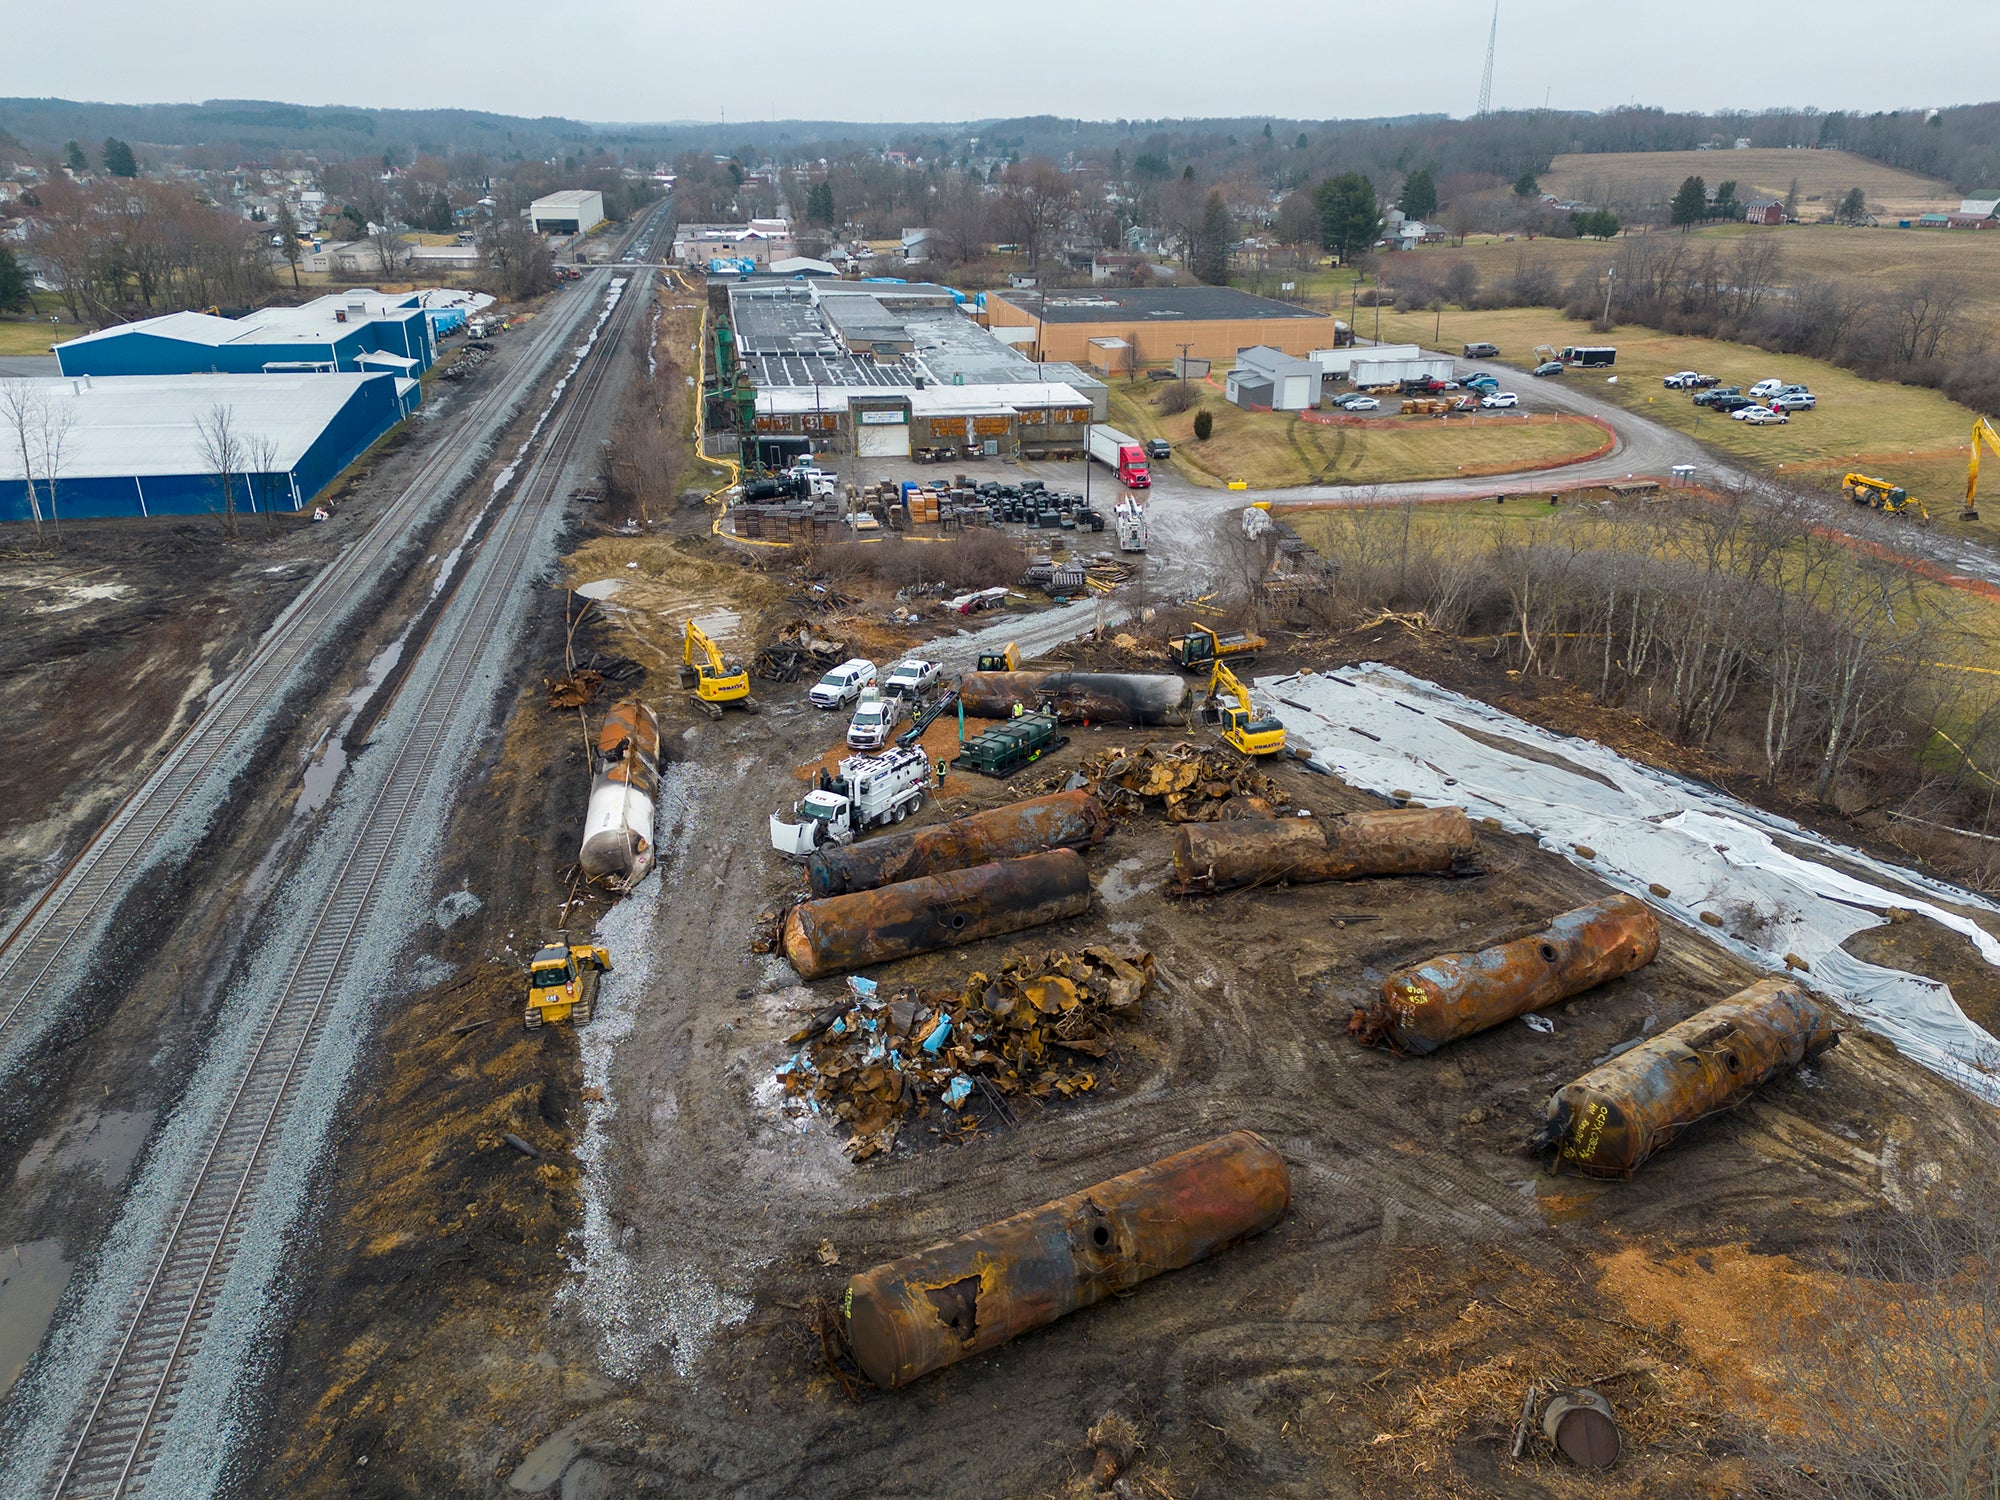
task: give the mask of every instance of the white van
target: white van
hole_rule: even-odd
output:
[[[859,698],[864,689],[875,686],[877,678],[875,663],[867,659],[852,658],[831,669],[808,692],[809,702],[818,708],[837,709]]]

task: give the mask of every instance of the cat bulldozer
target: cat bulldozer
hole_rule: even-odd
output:
[[[588,1023],[593,1013],[601,974],[612,969],[607,949],[590,943],[570,944],[565,931],[537,951],[531,961],[524,1023],[529,1030],[568,1020],[577,1027]]]

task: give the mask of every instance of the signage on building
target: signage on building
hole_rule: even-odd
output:
[[[858,413],[859,421],[864,425],[901,425],[906,423],[908,419],[907,411],[900,409],[888,410],[863,410]]]

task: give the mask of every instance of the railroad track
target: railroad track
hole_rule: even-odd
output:
[[[460,434],[441,439],[406,486],[362,536],[331,561],[272,624],[240,669],[65,871],[0,942],[0,1078],[11,1073],[69,995],[59,970],[68,955],[85,952],[135,880],[161,854],[167,835],[185,815],[214,811],[263,736],[265,718],[309,656],[339,635],[338,624],[378,580],[382,563],[406,541],[408,528],[471,450],[483,449],[540,379],[556,353],[575,337],[583,315],[573,302],[535,329],[514,377],[481,396],[460,424]],[[657,223],[657,213],[642,223],[634,242]]]
[[[397,852],[413,835],[412,820],[435,776],[451,774],[442,755],[463,703],[472,699],[490,647],[520,589],[545,505],[560,502],[557,483],[592,425],[593,406],[616,363],[611,356],[652,280],[642,269],[613,306],[556,420],[407,676],[393,723],[408,723],[399,740],[374,747],[391,758],[357,835],[330,855],[339,862],[326,896],[298,928],[280,931],[273,940],[293,944],[250,1045],[228,1085],[215,1127],[168,1216],[147,1276],[131,1289],[113,1342],[64,1434],[63,1455],[46,1493],[99,1500],[143,1494],[178,1407],[188,1372],[217,1309],[286,1121]]]

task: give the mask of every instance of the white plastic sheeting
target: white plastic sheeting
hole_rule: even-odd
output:
[[[1471,817],[1498,819],[1509,831],[1533,833],[1544,846],[1691,925],[1706,911],[1724,919],[1709,934],[1743,956],[1776,971],[1790,953],[1810,963],[1809,982],[1923,1066],[2000,1105],[2000,1043],[1961,1012],[1945,983],[1862,962],[1839,946],[1853,933],[1884,924],[1889,906],[1920,913],[1963,935],[1984,961],[2000,967],[2000,944],[1964,912],[2000,913],[2000,908],[1977,895],[1879,861],[1711,789],[1633,762],[1594,742],[1561,736],[1392,668],[1371,664],[1353,670],[1258,679],[1260,701],[1276,701],[1292,746],[1354,786],[1383,794],[1400,791],[1425,804],[1462,804]],[[1666,899],[1649,891],[1655,883],[1671,891]]]

